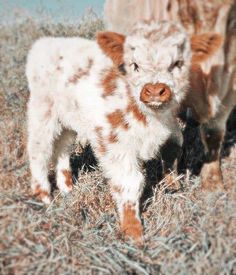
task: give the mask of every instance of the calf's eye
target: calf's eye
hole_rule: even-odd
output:
[[[138,72],[139,70],[139,65],[138,67],[137,63],[134,62],[130,65],[133,67],[134,71]]]
[[[184,60],[179,60],[174,63],[174,67],[182,68],[180,67],[182,67],[184,62],[182,61]]]
[[[171,64],[170,68],[169,66],[169,71],[171,71],[175,68],[178,67],[176,68],[181,68],[182,67],[184,63],[183,60],[178,60]]]

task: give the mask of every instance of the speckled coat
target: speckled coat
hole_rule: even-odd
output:
[[[176,122],[175,112],[178,106],[183,99],[188,85],[188,74],[191,56],[189,42],[185,33],[179,25],[168,23],[159,24],[140,24],[126,37],[116,33],[109,32],[99,33],[96,41],[91,41],[81,38],[42,38],[34,44],[28,56],[26,72],[30,90],[30,97],[28,105],[28,148],[32,178],[32,190],[46,203],[50,203],[50,184],[48,180],[48,163],[53,160],[57,168],[57,185],[62,192],[67,193],[72,189],[72,180],[67,147],[76,136],[82,144],[90,143],[109,182],[113,196],[116,202],[122,229],[127,235],[141,242],[142,236],[142,227],[139,215],[139,200],[144,184],[144,178],[141,168],[142,161],[151,159],[157,155],[161,146],[167,140],[171,132],[181,144],[182,137]],[[166,89],[158,89],[159,82],[165,85]],[[168,89],[168,100],[163,97]]]

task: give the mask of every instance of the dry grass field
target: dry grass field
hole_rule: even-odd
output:
[[[64,198],[59,194],[58,190],[54,190],[54,200],[48,208],[31,196],[30,177],[26,148],[26,106],[29,93],[24,72],[27,53],[32,43],[38,38],[45,35],[64,36],[80,35],[92,39],[96,31],[103,29],[103,21],[89,18],[79,25],[45,24],[41,25],[29,19],[10,26],[0,26],[0,185],[0,274],[236,274],[236,121],[234,113],[228,123],[228,130],[222,154],[222,164],[226,191],[209,193],[202,191],[199,176],[189,177],[189,169],[197,174],[203,157],[197,128],[188,127],[185,131],[186,144],[181,166],[185,174],[181,177],[182,185],[180,190],[174,193],[168,192],[168,187],[162,184],[154,185],[159,167],[157,161],[150,162],[147,166],[147,178],[148,184],[143,205],[142,217],[145,230],[145,244],[141,249],[130,241],[124,242],[119,231],[118,219],[108,186],[89,148],[80,155],[76,150],[71,159],[76,174],[79,165],[78,179],[71,194]]]

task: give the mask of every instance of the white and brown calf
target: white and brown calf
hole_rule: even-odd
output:
[[[28,149],[32,179],[32,190],[46,203],[50,203],[50,184],[48,180],[48,164],[52,159],[56,165],[57,171],[57,184],[62,193],[68,193],[72,188],[71,171],[67,147],[77,135],[81,143],[90,143],[97,158],[110,185],[113,196],[116,202],[121,224],[121,228],[124,233],[138,241],[142,239],[142,227],[139,215],[139,201],[144,183],[144,176],[142,172],[142,162],[155,157],[158,153],[160,147],[172,133],[181,146],[182,137],[176,122],[175,111],[183,99],[188,85],[188,73],[191,60],[189,42],[185,33],[179,26],[168,23],[145,25],[136,29],[128,36],[110,32],[105,32],[97,34],[97,41],[91,41],[80,38],[44,38],[37,41],[33,46],[28,56],[26,72],[30,90],[30,97],[28,105]]]
[[[223,189],[222,175],[220,165],[220,151],[225,132],[227,118],[236,104],[236,1],[221,1],[213,0],[209,1],[201,0],[162,0],[158,1],[154,0],[132,0],[128,1],[124,0],[106,0],[104,9],[105,17],[109,29],[125,33],[129,33],[132,29],[133,25],[142,20],[158,22],[162,20],[171,20],[183,25],[191,38],[192,58],[191,66],[189,91],[182,106],[189,108],[195,120],[199,122],[200,126],[201,138],[205,148],[205,162],[201,170],[202,186],[206,189],[212,190],[219,187]]]

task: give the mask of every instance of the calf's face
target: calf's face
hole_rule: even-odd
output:
[[[140,23],[134,27],[130,34],[126,37],[122,35],[108,32],[98,35],[98,43],[107,55],[111,57],[114,62],[120,69],[125,76],[135,98],[145,109],[162,109],[171,104],[177,104],[181,102],[185,95],[188,85],[188,73],[190,68],[191,56],[190,45],[187,36],[181,27],[175,24],[168,22],[152,23],[150,24]]]

